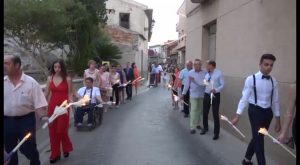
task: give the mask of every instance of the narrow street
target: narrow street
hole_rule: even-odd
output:
[[[194,136],[189,133],[188,118],[183,118],[183,114],[177,110],[173,110],[170,101],[170,91],[161,87],[146,89],[134,97],[132,101],[128,101],[118,109],[114,109],[105,113],[104,119],[102,125],[91,131],[77,131],[74,127],[72,122],[69,133],[73,143],[74,151],[70,154],[69,158],[64,158],[55,164],[66,165],[80,165],[84,164],[93,165],[200,165],[239,165],[243,156],[246,145],[242,142],[226,132],[221,130],[220,139],[216,141],[212,141],[212,131],[209,131],[207,135],[201,136],[198,131]],[[49,145],[40,150],[40,156],[42,164],[46,165],[50,164],[48,159],[49,153]],[[39,130],[38,136],[38,143],[45,143],[48,132],[45,130]],[[24,158],[21,164],[26,164]],[[212,124],[210,124],[210,130],[212,130]],[[268,160],[270,164],[277,165],[273,163]]]

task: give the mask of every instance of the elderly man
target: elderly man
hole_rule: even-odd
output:
[[[195,59],[194,64],[194,69],[188,72],[188,78],[185,82],[183,92],[182,94],[184,95],[186,94],[188,89],[190,89],[190,101],[191,105],[190,120],[190,133],[195,135],[196,131],[196,127],[198,124],[198,129],[200,127],[199,122],[202,115],[203,103],[204,94],[205,88],[204,80],[206,72],[201,69],[201,60],[199,59]]]
[[[189,60],[189,61],[186,62],[186,68],[182,69],[180,72],[179,78],[181,81],[182,86],[181,88],[183,92],[184,87],[184,83],[185,85],[188,78],[188,73],[191,69],[192,71],[193,66],[193,62]],[[183,110],[182,110],[184,113],[184,117],[188,117],[189,115],[189,106],[185,104],[184,105]],[[189,103],[190,91],[188,88],[187,91],[184,96],[184,102]]]
[[[15,56],[11,55],[4,55],[4,71],[6,76],[4,78],[4,140],[5,150],[8,152],[12,151],[14,147],[18,144],[18,141],[22,140],[26,134],[31,133],[31,136],[20,148],[21,153],[25,155],[30,161],[30,165],[40,165],[39,153],[37,149],[36,140],[36,121],[35,112],[37,113],[41,120],[48,120],[46,107],[47,103],[46,99],[39,84],[31,77],[23,73],[21,69],[21,61],[20,57]],[[12,165],[18,165],[18,156],[16,152],[11,158],[9,164]]]

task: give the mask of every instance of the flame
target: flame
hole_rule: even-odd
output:
[[[60,106],[61,107],[67,106],[68,104],[66,99]]]
[[[83,105],[85,105],[87,101],[88,102],[90,99],[88,95],[84,95],[84,97],[77,102],[79,102]]]
[[[221,116],[221,120],[227,120],[228,118],[222,115]]]
[[[25,137],[26,141],[31,135],[31,133],[28,133]]]
[[[268,131],[264,128],[261,128],[257,131],[260,133],[264,135],[268,135]]]

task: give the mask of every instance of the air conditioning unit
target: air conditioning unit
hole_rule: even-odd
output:
[[[210,0],[191,0],[192,3],[202,3],[200,4],[208,2]]]

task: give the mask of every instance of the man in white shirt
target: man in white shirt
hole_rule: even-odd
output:
[[[39,154],[37,149],[36,140],[36,120],[35,113],[37,113],[41,120],[48,121],[47,112],[46,108],[48,104],[41,88],[39,84],[31,77],[23,73],[21,69],[21,61],[20,57],[12,55],[4,55],[4,71],[6,76],[4,78],[4,143],[6,152],[11,152],[13,148],[17,146],[18,142],[24,138],[28,133],[32,133],[30,137],[20,148],[21,153],[25,155],[30,161],[30,164],[35,165],[40,165]],[[18,165],[18,154],[14,153],[11,158],[9,164],[12,165]]]
[[[190,103],[191,108],[190,117],[190,131],[191,135],[196,133],[196,128],[197,126],[200,130],[201,128],[200,124],[199,126],[200,118],[202,116],[203,104],[203,99],[204,95],[205,85],[203,82],[206,72],[201,69],[201,60],[199,59],[195,59],[194,64],[194,69],[188,72],[188,77],[184,85],[184,88],[182,93],[184,98],[189,88],[190,92]]]
[[[77,126],[82,126],[83,118],[85,112],[88,112],[88,127],[92,127],[93,125],[93,112],[94,108],[100,101],[100,103],[104,101],[102,101],[100,91],[98,87],[94,87],[93,84],[93,78],[89,77],[88,76],[85,80],[86,87],[81,87],[77,92],[77,96],[78,98],[82,98],[84,95],[88,95],[90,99],[89,103],[85,106],[81,107],[78,107],[76,110],[76,117],[75,122]]]
[[[258,164],[259,165],[264,165],[266,164],[264,152],[264,135],[258,133],[259,128],[264,128],[268,129],[272,120],[274,114],[275,118],[275,131],[279,132],[281,128],[280,121],[280,117],[278,91],[278,84],[274,77],[269,75],[272,70],[274,63],[276,60],[275,56],[271,54],[263,54],[260,60],[260,71],[253,75],[248,76],[245,82],[244,89],[243,87],[242,97],[239,102],[235,118],[231,122],[235,125],[238,123],[239,119],[242,114],[243,110],[249,105],[248,111],[252,132],[252,137],[251,141],[248,146],[245,156],[243,160],[243,165],[252,165],[251,159],[255,152]]]

